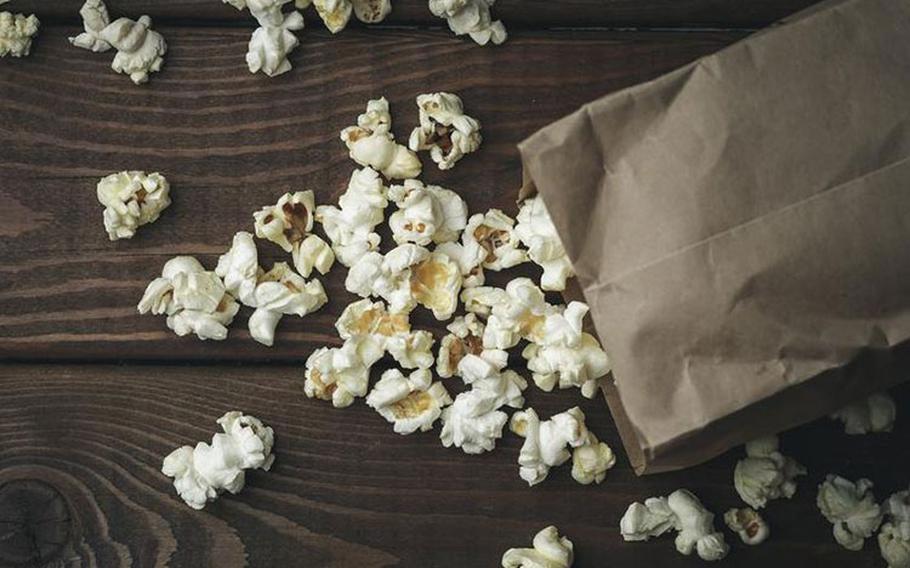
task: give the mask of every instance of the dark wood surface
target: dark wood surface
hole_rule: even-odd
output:
[[[594,97],[651,78],[742,38],[743,30],[610,31],[576,26],[750,27],[764,25],[809,3],[803,0],[499,1],[495,10],[513,33],[506,45],[488,50],[449,36],[418,1],[397,1],[389,24],[375,30],[351,29],[332,37],[310,16],[290,74],[271,80],[247,73],[243,58],[250,31],[242,15],[214,0],[111,1],[113,14],[147,12],[159,20],[170,47],[165,69],[141,89],[107,69],[111,58],[71,48],[64,38],[78,30],[73,15],[80,1],[13,1],[2,9],[37,12],[45,22],[31,58],[0,61],[0,431],[0,486],[16,488],[15,499],[0,490],[0,522],[21,519],[26,511],[47,511],[39,550],[60,551],[63,566],[420,566],[465,567],[496,566],[505,548],[529,545],[533,533],[552,522],[574,540],[578,567],[697,566],[702,562],[676,554],[671,537],[640,544],[622,543],[617,523],[628,503],[686,486],[718,514],[737,503],[731,474],[740,449],[686,472],[635,478],[605,405],[570,392],[528,391],[528,403],[545,416],[581,404],[592,430],[621,454],[602,486],[579,487],[564,466],[532,490],[517,477],[518,438],[508,433],[494,453],[473,457],[440,445],[437,432],[402,437],[362,402],[342,411],[302,394],[303,360],[318,346],[338,343],[332,324],[351,296],[343,290],[344,271],[339,266],[324,281],[333,301],[312,317],[284,319],[272,350],[252,342],[245,329],[246,311],[233,324],[230,340],[219,343],[174,337],[160,318],[137,315],[134,307],[148,281],[175,254],[194,254],[211,267],[236,230],[252,228],[251,212],[288,190],[313,189],[320,204],[335,201],[353,167],[337,135],[373,96],[386,95],[392,102],[396,133],[404,138],[416,120],[415,95],[430,90],[455,90],[484,125],[485,146],[445,175],[428,166],[423,177],[461,192],[474,212],[495,206],[512,213],[521,170],[514,143]],[[838,547],[814,505],[815,485],[829,472],[874,479],[880,498],[907,485],[909,426],[902,415],[893,434],[847,438],[837,424],[823,419],[783,435],[784,450],[806,464],[810,472],[793,501],[776,502],[766,511],[774,536],[762,547],[747,549],[728,533],[734,548],[724,566],[790,566],[869,567],[883,565],[872,542],[859,554]],[[218,415],[235,408],[259,416],[276,429],[278,458],[273,472],[252,472],[245,491],[195,512],[184,506],[159,470],[163,456],[176,446],[210,438]],[[99,176],[125,168],[162,171],[173,183],[174,205],[130,242],[108,242],[94,188]],[[414,323],[439,335],[442,326],[418,310]],[[0,567],[21,550],[0,538]],[[260,243],[265,260],[287,259],[276,247]],[[896,393],[903,408],[910,400],[910,387]],[[394,24],[430,24],[432,28],[394,28]]]

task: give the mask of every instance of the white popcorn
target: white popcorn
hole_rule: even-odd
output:
[[[587,439],[584,444],[575,448],[572,457],[573,461],[572,472],[573,478],[579,483],[586,485],[593,483],[599,484],[605,479],[606,471],[612,468],[616,462],[616,457],[611,448],[606,443],[599,441],[593,432],[588,431]]]
[[[468,34],[478,45],[485,45],[491,43],[498,45],[504,42],[507,38],[507,31],[500,20],[492,21],[490,9],[495,0],[429,0],[429,9],[435,16],[446,19],[450,30],[458,36]]]
[[[139,226],[154,222],[159,218],[161,212],[172,203],[169,196],[170,186],[165,177],[157,173],[148,174],[140,171],[124,171],[103,177],[97,185],[97,199],[105,208],[103,215],[104,225],[111,241],[123,238],[132,238]]]
[[[818,486],[817,505],[822,514],[833,526],[833,533],[836,541],[845,548],[852,551],[862,550],[865,541],[879,528],[883,515],[881,508],[876,502],[871,490],[873,483],[866,479],[860,479],[855,483],[836,475],[827,475],[825,481]]]
[[[347,147],[351,158],[362,166],[369,166],[390,179],[405,179],[417,177],[421,170],[421,164],[415,153],[404,146],[395,142],[394,136],[391,132],[391,121],[388,102],[384,97],[379,99],[371,100],[367,103],[366,112],[358,117],[356,126],[347,127],[341,131],[340,137]]]
[[[493,450],[495,446],[495,440],[501,438],[503,428],[509,417],[503,412],[498,410],[499,397],[494,393],[481,390],[470,390],[457,395],[452,405],[444,409],[442,415],[443,428],[439,437],[445,447],[455,446],[470,454],[477,454]]]
[[[687,490],[682,489],[672,492],[667,498],[649,498],[643,503],[633,503],[627,510],[620,522],[620,531],[625,541],[645,541],[663,534],[672,528],[678,531],[675,542],[677,550],[682,554],[690,555],[694,550],[701,559],[708,561],[720,560],[725,557],[729,550],[722,533],[715,531],[713,523],[714,515],[704,507],[697,497]]]
[[[625,541],[646,541],[653,537],[657,537],[676,527],[677,522],[675,513],[671,510],[665,496],[646,499],[644,503],[636,502],[630,505],[620,521],[620,531]]]
[[[274,461],[272,451],[274,440],[273,430],[254,417],[245,415],[238,411],[230,411],[217,421],[225,432],[213,435],[211,445],[201,442],[194,447],[183,446],[175,450],[163,460],[161,472],[175,479],[173,483],[180,497],[193,509],[203,509],[206,503],[215,500],[222,491],[237,494],[245,485],[245,469],[256,469],[269,470]]]
[[[588,441],[588,431],[585,425],[585,416],[577,406],[569,410],[553,416],[548,420],[541,422],[533,408],[513,413],[510,423],[510,429],[516,434],[525,438],[518,459],[520,477],[527,482],[530,487],[543,481],[548,475],[550,468],[562,465],[573,456],[567,448],[578,448]]]
[[[161,276],[150,283],[138,305],[138,310],[141,314],[150,313],[157,315],[167,314],[167,324],[177,335],[182,336],[193,333],[203,340],[207,339],[224,340],[228,333],[227,329],[240,307],[231,295],[227,293],[221,279],[213,272],[207,271],[195,258],[187,256],[178,256],[165,263]]]
[[[578,386],[585,397],[592,398],[599,392],[600,381],[610,370],[608,358],[596,339],[591,335],[582,331],[582,321],[589,308],[582,302],[572,301],[562,313],[552,313],[546,316],[543,327],[543,332],[536,343],[531,343],[522,351],[522,355],[528,362],[528,368],[536,385],[543,390],[549,392],[557,385],[562,389]]]
[[[490,315],[493,306],[510,301],[509,297],[504,289],[488,286],[479,286],[477,287],[465,288],[460,295],[461,300],[467,312],[475,314],[479,316],[486,317]]]
[[[536,343],[544,342],[545,324],[548,316],[559,311],[557,307],[547,303],[543,292],[528,278],[516,278],[507,284],[504,296],[494,293],[486,294],[486,301],[492,302],[489,317],[487,321],[484,336],[484,347],[490,349],[508,349],[516,345],[521,338]],[[474,301],[481,302],[483,297],[476,297]]]
[[[467,223],[467,206],[462,198],[452,191],[435,185],[425,185],[417,179],[408,179],[401,185],[391,185],[387,196],[400,208],[389,217],[389,223],[395,242],[399,244],[410,242],[424,246],[434,243],[439,243],[455,241]]]
[[[102,0],[86,0],[79,12],[83,20],[83,25],[84,31],[77,36],[68,38],[72,45],[95,52],[104,52],[109,50],[111,46],[108,42],[101,37],[102,30],[110,24],[110,18],[106,6]]]
[[[428,369],[432,367],[435,360],[431,349],[435,341],[431,333],[427,331],[420,330],[402,334],[396,334],[387,338],[385,345],[387,352],[403,367],[407,369]]]
[[[398,369],[391,369],[383,373],[380,379],[366,398],[367,405],[375,409],[389,422],[394,424],[394,432],[401,434],[409,434],[419,430],[424,432],[430,430],[435,422],[440,416],[444,407],[452,403],[450,396],[441,382],[432,382],[432,374],[428,369],[422,368],[414,371],[406,378]]]
[[[463,156],[478,149],[482,140],[479,121],[464,114],[462,101],[456,94],[441,92],[430,94],[424,94],[417,97],[420,125],[413,130],[409,139],[409,148],[414,151],[429,150],[431,158],[441,170],[451,169]]]
[[[507,550],[502,559],[502,568],[570,568],[574,561],[574,549],[573,544],[567,537],[560,537],[556,526],[548,526],[537,533],[533,540],[533,548],[515,548]]]
[[[449,378],[457,373],[458,365],[463,357],[467,354],[479,355],[483,352],[482,340],[484,325],[473,313],[469,313],[464,316],[456,317],[447,327],[450,333],[441,340],[436,363],[436,370],[438,375],[443,378]]]
[[[126,18],[120,18],[111,23],[100,32],[100,38],[118,51],[112,62],[112,69],[118,73],[127,74],[134,83],[138,85],[148,82],[149,74],[160,70],[164,62],[163,58],[167,51],[167,45],[162,35],[151,29],[152,21],[148,16],[143,15],[136,21]]]
[[[531,260],[543,268],[543,274],[541,280],[541,289],[551,291],[561,291],[565,289],[566,279],[574,274],[573,268],[541,197],[536,196],[523,202],[520,208],[515,229],[515,233],[518,238],[528,249],[528,255]]]
[[[285,193],[275,205],[266,206],[253,214],[256,237],[272,241],[288,253],[293,253],[295,245],[299,244],[312,230],[314,221],[315,203],[314,193],[310,190],[292,193]]]
[[[485,251],[481,248],[470,248],[456,242],[445,242],[436,246],[435,251],[446,255],[458,266],[462,276],[462,284],[463,288],[468,288],[482,286],[485,281],[485,275],[483,270],[482,263],[486,255]]]
[[[378,248],[381,238],[373,229],[384,220],[384,210],[388,204],[386,196],[388,190],[375,170],[368,167],[353,172],[347,190],[339,199],[339,208],[332,206],[319,206],[316,210],[316,220],[320,222],[332,243],[332,248],[339,262],[345,266],[350,267],[365,254]]]
[[[887,517],[887,521],[882,526],[877,539],[881,554],[887,563],[889,568],[910,568],[910,491],[905,490],[892,495],[883,505],[883,511]]]
[[[9,55],[16,57],[24,57],[29,55],[33,37],[37,34],[40,23],[38,19],[34,14],[27,16],[20,14],[13,14],[9,12],[0,12],[0,58]]]
[[[746,457],[738,462],[734,471],[734,487],[743,501],[755,509],[761,509],[770,500],[782,498],[792,498],[797,488],[795,477],[806,474],[805,468],[790,457],[785,456],[778,451],[779,443],[777,436],[768,436],[745,444]]]
[[[247,306],[256,307],[255,291],[261,271],[258,262],[258,252],[252,235],[247,232],[239,232],[234,235],[231,249],[220,257],[214,273],[223,279],[225,288],[231,295]]]
[[[497,350],[485,350],[480,356],[467,354],[461,359],[458,365],[458,373],[464,383],[471,386],[473,391],[481,391],[495,395],[496,408],[506,405],[515,408],[521,408],[524,404],[523,392],[527,387],[527,381],[514,371],[505,368],[508,361],[508,352]]]
[[[362,336],[357,336],[345,341],[341,348],[321,348],[314,351],[306,361],[304,390],[307,397],[331,401],[336,408],[348,407],[355,398],[365,396],[368,388],[370,367],[383,356],[382,350],[373,342]]]
[[[345,28],[350,18],[352,11],[360,21],[369,24],[381,22],[391,11],[391,0],[312,0],[318,14],[332,34],[336,33]],[[302,10],[310,4],[310,0],[297,0],[297,7]]]
[[[846,435],[856,435],[891,431],[896,417],[896,406],[892,397],[886,393],[876,393],[863,400],[849,405],[831,415],[832,419],[840,420],[844,423]]]
[[[434,250],[427,258],[411,267],[409,281],[411,292],[415,301],[420,305],[432,311],[435,318],[441,321],[450,319],[458,307],[458,299],[462,280],[461,273],[457,265],[447,256]]]
[[[399,335],[407,335],[412,334],[408,314],[388,313],[383,302],[373,302],[368,299],[363,299],[350,304],[344,310],[335,324],[341,338],[346,340],[355,337],[363,337],[370,338],[376,342],[379,349],[385,349],[388,340]]]
[[[527,252],[518,248],[520,242],[514,231],[514,221],[498,209],[490,209],[486,214],[474,214],[468,221],[464,231],[462,239],[465,247],[470,250],[469,256],[477,255],[476,249],[482,251],[483,257],[482,266],[486,269],[497,271],[512,267],[528,261]]]
[[[335,260],[335,254],[330,246],[322,239],[319,236],[311,234],[298,243],[295,243],[292,253],[293,262],[296,270],[304,277],[309,277],[314,268],[321,274],[326,274],[331,268]]]
[[[724,516],[725,523],[731,531],[737,533],[743,543],[749,545],[757,545],[766,540],[770,534],[770,530],[768,525],[758,512],[751,508],[734,508],[727,511]]]
[[[300,44],[295,32],[304,28],[304,20],[300,12],[292,10],[286,14],[282,12],[283,6],[292,0],[246,0],[245,4],[260,26],[253,33],[249,42],[246,60],[251,73],[263,72],[270,77],[278,76],[290,70],[292,66],[287,55]],[[239,2],[230,2],[242,10],[244,5]]]
[[[274,263],[272,269],[259,277],[254,293],[256,310],[249,319],[249,331],[254,340],[267,346],[273,346],[275,329],[283,315],[295,315],[302,317],[322,307],[328,300],[322,285],[318,280],[307,281],[293,271],[286,262]]]

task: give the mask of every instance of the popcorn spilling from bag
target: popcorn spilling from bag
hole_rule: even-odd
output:
[[[856,435],[891,431],[896,417],[896,406],[892,397],[886,393],[876,393],[863,400],[855,402],[832,414],[830,418],[841,421],[844,425],[845,433],[849,435]]]

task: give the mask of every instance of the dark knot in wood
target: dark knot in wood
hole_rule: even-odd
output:
[[[0,566],[21,567],[41,567],[54,560],[61,552],[72,534],[71,516],[67,502],[55,488],[43,482],[35,480],[15,480],[0,486]]]

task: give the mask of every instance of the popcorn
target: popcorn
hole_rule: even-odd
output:
[[[508,294],[503,289],[489,286],[479,286],[464,289],[460,296],[462,302],[467,312],[475,314],[479,316],[486,317],[490,315],[493,306],[510,301]]]
[[[220,256],[214,273],[223,279],[225,288],[231,295],[247,306],[256,307],[255,291],[261,271],[258,262],[258,252],[252,235],[247,232],[239,232],[234,235],[231,249],[226,253]]]
[[[233,297],[226,291],[223,283],[215,273],[206,271],[195,258],[187,256],[178,256],[165,263],[161,276],[150,283],[138,305],[139,314],[152,313],[158,315],[163,314],[167,315],[167,326],[179,336],[195,333],[202,340],[209,339],[222,340],[226,338],[228,333],[227,326],[231,323],[239,308]]]
[[[119,18],[105,27],[100,33],[100,39],[114,47],[117,51],[112,63],[112,67],[115,72],[127,74],[134,83],[139,85],[147,82],[150,73],[159,71],[164,63],[163,58],[167,51],[167,45],[162,35],[151,29],[152,22],[149,16],[143,15],[136,21],[126,18]]]
[[[354,9],[355,16],[362,22],[367,24],[380,23],[391,11],[391,0],[352,0]]]
[[[507,550],[502,559],[502,568],[570,568],[574,561],[573,543],[567,537],[560,537],[557,528],[553,526],[548,526],[537,533],[533,540],[533,548],[511,549]]]
[[[444,254],[434,251],[424,260],[412,266],[409,279],[410,289],[414,299],[418,304],[432,311],[435,318],[441,321],[450,319],[458,307],[458,299],[461,286],[461,273],[456,264]]]
[[[353,11],[359,21],[369,24],[381,22],[391,11],[391,0],[312,0],[317,12],[331,33],[336,33],[345,28]],[[310,4],[309,0],[302,2],[298,0],[298,7],[302,9]]]
[[[574,407],[568,411],[555,415],[548,420],[541,422],[533,408],[513,413],[510,423],[510,429],[516,434],[525,438],[518,459],[520,477],[527,482],[530,487],[543,481],[547,476],[551,467],[562,465],[573,456],[565,447],[578,448],[588,441],[588,432],[584,422],[586,417],[578,407]]]
[[[230,411],[217,421],[224,431],[213,436],[211,445],[201,442],[194,447],[182,446],[164,458],[161,470],[166,476],[174,478],[174,486],[180,496],[191,508],[201,510],[207,502],[214,501],[221,492],[239,493],[245,485],[245,469],[269,470],[275,458],[272,452],[275,437],[272,428],[266,426],[257,418],[245,415],[238,411]]]
[[[314,268],[321,274],[326,274],[331,268],[335,260],[335,254],[330,246],[322,239],[316,235],[309,235],[299,243],[295,245],[292,254],[293,262],[296,270],[304,277],[309,277]]]
[[[452,377],[457,371],[461,359],[467,354],[479,355],[483,352],[482,339],[484,325],[473,313],[469,313],[464,316],[456,317],[446,328],[451,332],[441,340],[436,363],[436,370],[438,375],[443,378]]]
[[[407,369],[428,369],[433,366],[434,358],[431,349],[435,340],[430,332],[421,330],[410,332],[406,334],[396,334],[387,338],[385,345],[387,352],[403,367]]]
[[[485,275],[482,267],[482,263],[486,253],[481,248],[471,249],[457,242],[445,242],[436,246],[435,251],[447,255],[458,267],[462,276],[462,284],[463,288],[477,287],[483,285],[485,281]]]
[[[342,339],[349,339],[360,336],[370,337],[377,340],[380,349],[385,349],[387,340],[398,335],[405,335],[411,332],[408,314],[388,313],[383,302],[373,302],[368,299],[363,299],[348,305],[340,316],[335,325]]]
[[[356,336],[345,341],[341,348],[321,348],[314,351],[306,361],[304,390],[307,397],[331,401],[336,408],[346,407],[353,403],[354,398],[366,396],[368,387],[370,367],[383,356],[382,350],[373,342],[362,336]]]
[[[738,509],[734,508],[727,511],[724,516],[724,520],[729,529],[738,534],[743,543],[749,545],[756,545],[766,540],[770,534],[769,527],[760,514],[753,509],[749,508]]]
[[[254,340],[267,346],[273,346],[275,329],[283,315],[296,315],[302,317],[322,307],[328,300],[322,285],[318,280],[307,281],[292,270],[286,262],[274,263],[272,269],[260,276],[254,293],[256,310],[249,319],[249,331]]]
[[[159,218],[161,212],[172,203],[169,196],[170,186],[165,177],[157,173],[147,174],[141,171],[124,171],[101,178],[97,186],[97,198],[105,208],[103,215],[104,225],[111,241],[123,238],[132,238],[139,226],[154,222]]]
[[[263,72],[270,77],[278,76],[290,70],[292,66],[287,55],[299,45],[299,40],[293,32],[304,28],[304,17],[297,11],[291,11],[286,14],[282,12],[283,6],[292,0],[248,0],[244,3],[240,1],[230,2],[238,8],[249,7],[251,13],[261,26],[254,31],[249,42],[246,60],[251,73]]]
[[[566,278],[574,275],[573,268],[545,206],[540,196],[536,196],[523,202],[519,211],[515,228],[515,234],[522,243],[529,248],[528,255],[531,260],[543,268],[543,273],[541,281],[541,289],[551,291],[561,291],[565,289]]]
[[[110,24],[110,18],[106,6],[102,0],[86,0],[79,12],[83,20],[83,24],[84,32],[74,37],[68,38],[72,45],[95,52],[104,52],[109,50],[112,46],[108,42],[101,37],[102,30]]]
[[[816,503],[823,516],[834,525],[833,532],[836,541],[847,550],[857,551],[863,548],[865,539],[870,537],[880,526],[883,516],[881,508],[876,502],[871,489],[874,485],[867,479],[860,479],[855,483],[841,477],[828,474],[824,482],[819,485]]]
[[[573,478],[579,483],[586,485],[593,483],[599,484],[605,479],[606,471],[612,468],[616,462],[616,458],[611,448],[605,442],[600,442],[592,432],[588,431],[587,439],[584,444],[575,448],[572,457],[573,461],[572,474]]]
[[[905,490],[891,495],[883,506],[883,512],[887,517],[887,521],[882,525],[881,530],[877,538],[881,554],[887,563],[889,568],[910,568],[910,491]]]
[[[9,12],[0,12],[0,57],[11,55],[15,57],[24,57],[29,55],[33,37],[37,34],[40,23],[36,15],[13,14]]]
[[[482,267],[488,269],[497,271],[515,266],[528,261],[527,252],[518,248],[519,241],[514,231],[514,221],[498,209],[490,209],[487,213],[474,215],[469,219],[462,238],[465,248],[471,251],[470,256],[481,253],[472,251],[480,249],[483,256]]]
[[[418,177],[421,170],[421,164],[415,153],[404,146],[395,142],[394,136],[391,132],[391,121],[388,102],[384,97],[367,102],[366,112],[358,117],[356,126],[347,127],[341,131],[340,137],[347,147],[351,158],[362,166],[368,166],[378,171],[390,179],[405,179]]]
[[[485,329],[483,342],[485,348],[508,349],[515,346],[521,338],[538,343],[544,342],[545,324],[548,316],[558,312],[558,308],[547,303],[543,292],[528,278],[516,278],[507,284],[504,295],[492,293],[472,298],[475,302],[492,301],[490,313]]]
[[[424,94],[417,97],[420,125],[413,130],[409,139],[409,148],[414,151],[429,150],[431,158],[441,170],[451,169],[463,156],[478,149],[482,140],[479,121],[464,114],[462,101],[456,94],[441,92],[430,94]]]
[[[496,350],[485,350],[480,356],[468,354],[461,359],[458,366],[458,374],[462,377],[464,384],[472,386],[473,391],[481,391],[495,395],[496,408],[506,405],[515,408],[521,408],[524,404],[524,399],[522,393],[527,387],[527,381],[513,370],[505,369],[508,359],[508,352]]]
[[[380,236],[372,230],[384,220],[384,210],[388,204],[386,196],[388,190],[375,170],[368,167],[353,172],[346,192],[339,199],[340,209],[333,206],[319,206],[316,210],[316,220],[320,222],[332,243],[332,248],[338,260],[345,266],[350,267],[365,254],[378,248],[380,241]]]
[[[410,242],[424,246],[429,244],[455,241],[466,224],[467,207],[462,198],[452,191],[435,185],[425,185],[418,180],[408,179],[401,185],[392,185],[387,196],[400,208],[389,217],[389,223],[395,242],[399,244]]]
[[[676,514],[670,509],[667,499],[664,497],[648,498],[643,504],[636,502],[630,505],[620,521],[620,531],[625,541],[646,541],[653,537],[657,537],[676,527]]]
[[[892,397],[886,393],[876,393],[861,401],[855,402],[832,414],[830,418],[843,421],[846,434],[851,435],[885,432],[891,432],[896,416],[896,406]]]
[[[555,312],[547,315],[538,342],[529,344],[522,352],[522,356],[527,360],[535,384],[543,390],[549,392],[558,384],[560,388],[580,387],[583,395],[588,398],[593,398],[599,390],[599,380],[609,372],[610,368],[607,356],[593,336],[582,331],[582,321],[589,308],[585,303],[572,301],[562,313]]]
[[[485,45],[491,42],[497,45],[503,43],[507,38],[507,33],[501,21],[491,21],[490,8],[496,0],[429,0],[430,11],[436,16],[447,20],[450,30],[458,36],[468,34],[478,45]]]
[[[300,243],[312,230],[314,219],[315,204],[314,193],[310,190],[284,194],[275,205],[266,206],[253,214],[256,237],[271,241],[290,253],[294,252],[294,245]]]
[[[419,430],[424,432],[432,429],[434,423],[440,416],[444,407],[452,403],[450,396],[441,382],[432,382],[432,375],[428,369],[422,368],[414,371],[406,378],[398,369],[391,369],[383,373],[380,379],[366,398],[367,405],[375,409],[389,422],[394,424],[394,431],[400,434],[409,434]]]
[[[734,471],[734,485],[737,492],[744,502],[756,509],[762,508],[770,499],[791,498],[796,490],[795,477],[806,474],[805,468],[794,460],[781,454],[778,450],[779,444],[777,436],[768,436],[745,444],[746,458],[738,462]]]

